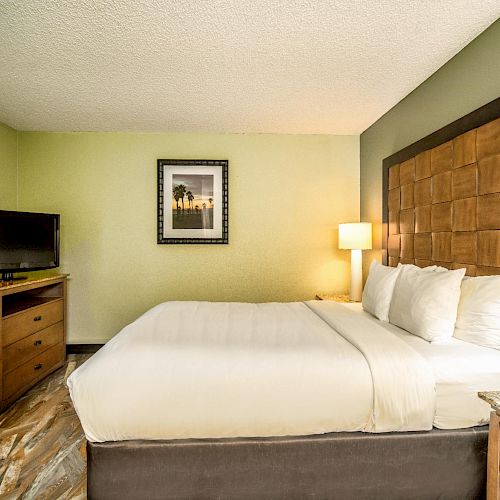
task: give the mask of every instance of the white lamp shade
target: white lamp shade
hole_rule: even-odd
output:
[[[339,224],[339,249],[360,249],[358,250],[372,249],[372,223],[363,223],[349,223]]]

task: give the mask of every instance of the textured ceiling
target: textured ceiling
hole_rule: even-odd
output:
[[[346,0],[338,1],[312,0],[8,0],[0,2],[0,120],[20,130],[106,130],[359,134],[441,66],[500,16],[499,0]]]

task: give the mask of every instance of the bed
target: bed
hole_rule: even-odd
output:
[[[171,302],[160,304],[127,327],[69,378],[68,386],[89,443],[89,498],[100,498],[152,498],[185,497],[250,498],[301,498],[305,496],[342,494],[342,498],[387,498],[387,491],[406,498],[421,498],[425,485],[442,485],[443,462],[453,480],[443,491],[453,498],[461,492],[474,497],[483,490],[486,428],[478,427],[488,422],[490,407],[476,396],[479,390],[496,387],[500,378],[500,351],[453,339],[447,344],[431,344],[394,326],[377,320],[354,304],[312,301],[304,303],[262,304]],[[369,465],[367,470],[358,463],[361,456]],[[466,441],[468,452],[461,448]]]
[[[430,343],[395,326],[375,319],[356,305],[313,301],[285,304],[255,304],[172,302],[158,305],[122,331],[68,379],[68,386],[88,441],[88,498],[451,498],[483,498],[485,491],[489,406],[477,397],[477,391],[498,389],[500,378],[500,351],[455,339],[445,343]],[[496,132],[500,110],[499,99],[384,161],[384,223],[386,257],[389,266],[411,263],[423,267],[434,263],[452,269],[465,267],[469,275],[500,274],[500,228],[496,226],[461,228],[455,242],[452,204],[461,205],[461,198],[436,203],[450,205],[450,229],[430,225],[427,233],[414,225],[419,209],[406,195],[414,188],[417,157],[440,162],[440,171],[426,177],[445,198],[453,179],[441,162],[450,154],[450,170],[456,161],[464,161],[469,170],[483,168],[476,151],[495,153],[500,134]],[[475,241],[475,252],[468,251],[459,238]],[[476,190],[474,206],[487,202]],[[433,209],[432,197],[429,201],[429,217]]]

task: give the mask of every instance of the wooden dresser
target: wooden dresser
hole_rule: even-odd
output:
[[[1,315],[0,330],[0,412],[41,379],[64,364],[65,360],[66,284],[67,275],[57,275],[53,276],[0,285],[0,311]]]

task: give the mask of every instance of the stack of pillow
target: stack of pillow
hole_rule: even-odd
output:
[[[500,349],[500,276],[488,276],[473,278],[464,277],[466,269],[450,270],[435,266],[422,268],[412,265],[400,265],[396,268],[384,266],[375,261],[371,265],[362,300],[363,309],[383,321],[389,322],[430,342],[444,341],[453,337],[484,346]]]

